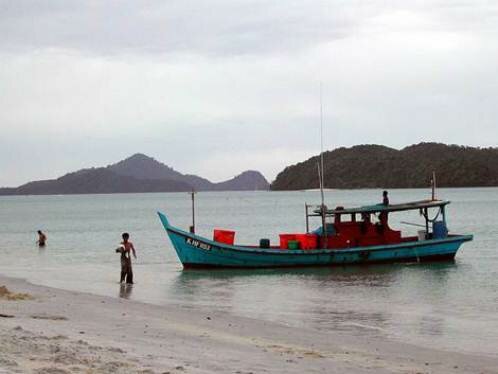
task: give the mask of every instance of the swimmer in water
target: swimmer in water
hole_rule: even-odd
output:
[[[47,238],[45,234],[40,230],[37,231],[38,235],[38,239],[37,243],[39,247],[44,247],[46,244]]]

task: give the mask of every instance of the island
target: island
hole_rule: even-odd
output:
[[[338,148],[332,151],[324,152],[324,184],[326,188],[346,189],[377,188],[421,188],[429,186],[432,173],[436,171],[438,187],[483,187],[498,186],[498,148],[482,148],[434,143],[420,143],[398,150],[380,145],[359,145],[348,148]],[[271,184],[271,190],[302,190],[319,188],[319,181],[317,167],[319,160],[319,155],[307,160],[285,168]]]
[[[18,187],[7,188],[9,187],[0,188],[0,195],[38,195],[63,194],[127,193],[160,192],[211,191],[221,191],[268,190],[270,185],[263,175],[257,171],[248,170],[226,181],[214,183],[204,178],[195,175],[183,174],[164,164],[148,156],[138,153],[124,160],[105,167],[89,168],[70,173],[55,179],[29,182]]]

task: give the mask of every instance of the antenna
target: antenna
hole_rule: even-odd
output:
[[[320,187],[322,202],[320,206],[321,217],[322,223],[322,248],[326,248],[327,246],[327,241],[326,220],[326,207],[324,203],[323,183],[320,164],[321,163],[317,162],[318,173],[320,185]]]
[[[320,162],[319,171],[320,185],[321,197],[322,209],[324,205],[324,190],[323,192],[324,184],[324,172],[323,149],[323,111],[322,88],[322,84],[320,81],[320,140],[321,144],[320,153]]]
[[[327,248],[327,241],[326,218],[326,211],[327,209],[325,205],[324,194],[324,173],[323,150],[323,111],[322,88],[322,84],[320,81],[320,143],[321,147],[320,152],[320,160],[317,165],[318,169],[318,173],[320,185],[321,199],[321,207],[322,229],[322,248]]]

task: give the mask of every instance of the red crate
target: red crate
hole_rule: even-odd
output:
[[[218,229],[214,229],[213,239],[214,241],[226,244],[233,245],[234,243],[235,231],[226,230]]]
[[[308,234],[296,234],[296,238],[300,243],[301,250],[302,249],[306,249],[304,250],[313,249],[317,249],[318,247],[318,237],[316,234],[312,234],[306,233]]]
[[[280,248],[283,249],[288,249],[288,241],[291,240],[296,240],[296,234],[281,234],[279,235],[280,239]]]

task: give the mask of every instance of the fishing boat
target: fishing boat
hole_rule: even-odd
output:
[[[328,209],[322,204],[309,211],[310,205],[306,205],[306,233],[280,234],[279,245],[269,245],[269,239],[261,239],[259,245],[243,245],[235,244],[233,231],[223,230],[214,230],[213,239],[197,235],[193,226],[188,231],[172,226],[165,214],[158,212],[159,217],[184,268],[247,268],[325,266],[395,262],[421,262],[453,259],[462,243],[473,240],[473,235],[449,234],[446,222],[446,208],[450,201],[431,199],[398,204],[386,205],[382,204],[350,208],[338,207],[334,209]],[[418,211],[425,221],[418,231],[416,236],[405,235],[389,226],[389,215],[408,211]],[[314,231],[309,230],[309,217],[322,217],[321,225]]]
[[[195,234],[195,224],[194,191],[192,191],[192,225],[188,232],[171,225],[166,215],[158,212],[159,217],[184,268],[247,268],[325,266],[387,262],[397,262],[449,260],[453,259],[462,244],[473,239],[473,235],[450,234],[447,229],[446,210],[449,201],[435,199],[436,176],[434,171],[431,179],[432,191],[431,199],[391,205],[387,199],[381,204],[346,209],[340,206],[330,211],[325,204],[324,192],[323,114],[322,104],[322,90],[320,84],[320,126],[321,148],[319,162],[317,162],[321,204],[313,207],[305,203],[306,221],[306,233],[280,234],[279,244],[271,246],[269,239],[261,239],[258,245],[236,245],[234,241],[235,231],[214,229],[213,240]],[[416,236],[402,235],[401,231],[391,229],[387,220],[390,214],[416,210],[424,217],[425,223],[418,232]],[[310,233],[309,217],[321,217],[321,225]],[[430,212],[435,210],[436,214],[430,219]],[[372,217],[377,218],[377,222],[372,222]]]

